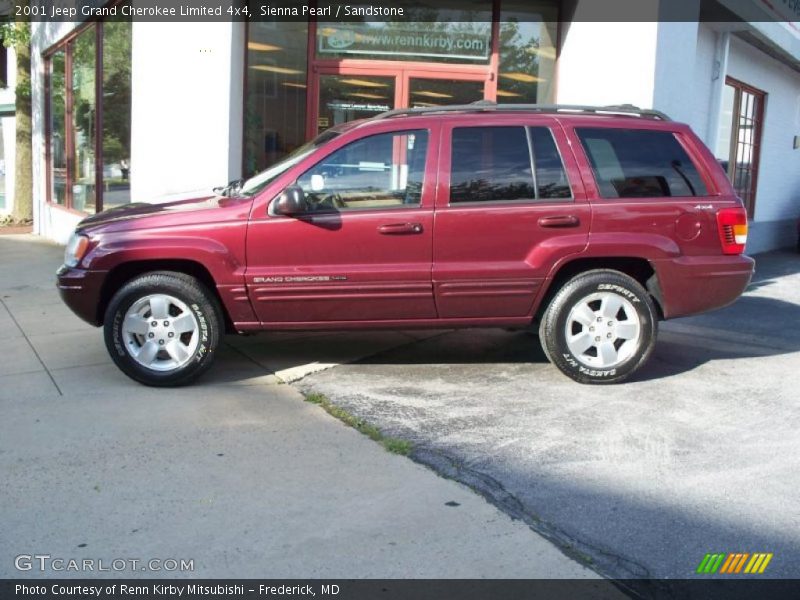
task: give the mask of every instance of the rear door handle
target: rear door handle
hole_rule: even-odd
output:
[[[580,221],[578,217],[573,215],[561,215],[557,216],[542,217],[537,220],[540,227],[558,228],[559,227],[575,227],[579,225]]]
[[[385,235],[410,234],[419,234],[423,232],[423,226],[419,223],[394,223],[390,224],[386,224],[378,226],[378,232]]]

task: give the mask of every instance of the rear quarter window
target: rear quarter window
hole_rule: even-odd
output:
[[[607,198],[676,197],[707,196],[707,189],[695,165],[672,132],[664,131],[612,128],[577,128],[576,132],[590,162],[601,196]]]

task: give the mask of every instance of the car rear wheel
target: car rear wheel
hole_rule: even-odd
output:
[[[618,383],[628,378],[647,361],[654,347],[657,334],[657,313],[653,300],[639,282],[621,272],[609,270],[594,270],[579,275],[567,282],[555,296],[546,311],[540,325],[540,339],[546,355],[564,374],[581,383]]]
[[[104,321],[105,344],[115,364],[127,375],[142,384],[154,386],[176,386],[188,384],[196,379],[210,367],[220,340],[222,319],[216,298],[196,279],[185,274],[165,271],[148,273],[131,280],[116,293],[109,304]]]

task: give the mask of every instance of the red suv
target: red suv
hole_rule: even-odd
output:
[[[673,122],[660,113],[627,107],[602,108],[481,104],[392,111],[371,119],[337,125],[252,179],[234,183],[211,197],[159,205],[134,204],[89,217],[79,224],[67,247],[57,284],[64,300],[77,315],[95,326],[104,325],[106,345],[115,363],[129,376],[144,384],[162,386],[187,384],[210,367],[223,333],[271,330],[332,330],[378,328],[537,327],[546,356],[566,375],[584,384],[622,382],[646,362],[654,347],[658,321],[723,307],[738,298],[750,281],[754,262],[744,255],[748,217],[716,159],[686,125]]]

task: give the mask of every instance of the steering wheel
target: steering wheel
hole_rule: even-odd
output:
[[[333,193],[325,196],[316,202],[315,207],[317,210],[322,209],[333,209],[344,208],[346,205],[344,201],[341,196],[337,193]]]

